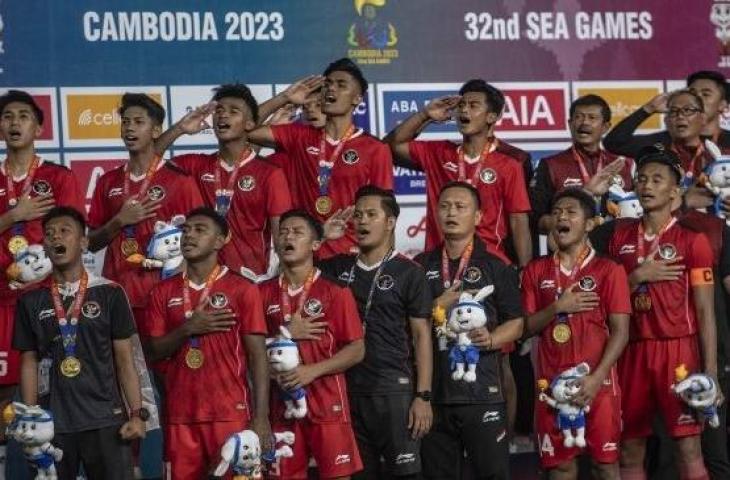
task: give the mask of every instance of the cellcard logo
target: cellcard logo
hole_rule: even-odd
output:
[[[78,119],[78,125],[82,126],[86,126],[91,125],[91,124],[93,120],[93,115],[91,109],[87,109],[83,111],[82,111]]]
[[[607,81],[603,82],[573,82],[574,99],[590,94],[595,94],[605,99],[611,110],[611,121],[614,125],[618,123],[652,99],[663,92],[663,81]],[[654,130],[662,128],[660,115],[652,115],[639,126],[639,130]]]

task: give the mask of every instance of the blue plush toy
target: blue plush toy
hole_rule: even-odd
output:
[[[300,363],[300,358],[297,345],[286,328],[282,326],[280,329],[282,333],[279,337],[266,340],[267,353],[270,365],[273,371],[280,373],[290,371],[296,368]],[[289,419],[294,418],[298,419],[304,418],[307,414],[306,390],[300,387],[293,390],[289,390],[281,389],[281,396],[286,405],[285,418]]]

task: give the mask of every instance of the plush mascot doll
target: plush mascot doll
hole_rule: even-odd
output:
[[[300,364],[300,358],[297,345],[286,328],[281,326],[281,336],[266,340],[267,355],[271,368],[274,372],[281,373],[293,370]],[[285,418],[289,419],[294,418],[298,419],[303,418],[307,415],[307,409],[306,392],[304,388],[300,387],[289,391],[281,389],[281,395],[286,405]]]
[[[214,472],[215,477],[223,477],[230,467],[233,471],[235,480],[251,480],[263,478],[263,462],[271,464],[279,458],[294,456],[291,447],[295,440],[294,433],[287,431],[274,434],[274,451],[262,453],[259,436],[252,430],[245,430],[230,436],[223,445],[221,452],[221,460]]]
[[[13,438],[22,445],[25,456],[28,461],[37,471],[35,480],[57,480],[57,475],[55,463],[62,459],[63,451],[50,443],[54,436],[54,425],[51,413],[37,406],[28,406],[19,402],[15,402],[8,406],[3,414],[4,420],[10,420],[7,434]]]
[[[539,400],[545,402],[558,411],[557,418],[557,425],[563,434],[565,447],[570,448],[576,446],[583,449],[586,445],[585,436],[585,429],[586,421],[585,414],[589,412],[589,406],[582,407],[573,403],[573,399],[580,389],[577,380],[589,374],[591,369],[587,363],[581,363],[574,367],[566,370],[553,380],[550,386],[552,398],[545,393],[547,389],[547,380],[538,381],[538,387],[540,391]],[[576,432],[573,434],[574,428]]]
[[[713,162],[706,166],[704,172],[699,179],[698,184],[703,185],[715,195],[715,201],[713,205],[712,210],[719,218],[726,218],[726,223],[730,224],[727,214],[721,207],[722,202],[724,198],[730,195],[730,155],[723,155],[718,147],[710,140],[706,140],[705,143],[706,148],[714,158]]]
[[[143,268],[152,269],[161,268],[161,279],[165,279],[170,277],[177,273],[183,260],[181,249],[181,241],[182,231],[179,226],[180,222],[169,222],[156,221],[154,228],[154,234],[150,240],[147,248],[146,257],[139,254],[134,254],[127,258],[127,261],[141,265]]]
[[[672,385],[672,390],[691,408],[702,414],[703,418],[708,420],[709,425],[714,428],[719,427],[720,423],[717,411],[716,401],[718,393],[716,384],[710,376],[698,373],[689,375],[685,365],[681,364],[675,370],[675,375],[676,383]]]
[[[14,262],[7,268],[6,272],[11,289],[21,289],[28,285],[38,282],[46,278],[52,269],[52,265],[44,250],[42,245],[36,244],[32,244],[17,253],[14,258]]]
[[[628,192],[624,191],[623,188],[617,185],[612,185],[609,189],[609,194],[607,206],[608,213],[615,218],[640,218],[643,214],[643,209],[639,201],[636,193],[632,191]]]

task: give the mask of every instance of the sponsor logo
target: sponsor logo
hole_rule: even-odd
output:
[[[611,110],[611,122],[615,124],[621,121],[656,96],[663,92],[662,82],[577,82],[573,85],[576,97],[592,94],[597,95],[605,99]],[[654,115],[645,120],[638,129],[658,129],[663,127],[661,116]]]
[[[406,464],[415,462],[416,458],[416,457],[415,453],[401,453],[396,456],[395,463],[397,465]]]
[[[440,272],[438,271],[427,271],[426,274],[427,281],[428,280],[438,279],[440,276]]]
[[[359,156],[356,150],[353,149],[349,149],[342,154],[342,158],[343,162],[349,165],[353,165],[357,163],[359,160]]]
[[[349,283],[354,280],[355,277],[354,272],[351,278],[350,272],[342,272],[338,277],[339,280]]]
[[[453,172],[457,172],[458,170],[458,165],[457,165],[452,162],[447,162],[443,164],[443,168],[446,170]]]
[[[53,309],[46,309],[40,311],[38,317],[39,320],[43,320],[47,318],[55,317],[55,313]]]
[[[339,465],[349,463],[351,462],[351,458],[349,454],[338,454],[335,459],[335,465]]]
[[[147,193],[149,198],[152,200],[159,200],[163,199],[166,195],[166,191],[163,187],[159,185],[155,185],[149,189]]]
[[[406,377],[399,377],[398,379],[398,383],[402,385],[406,385],[410,384],[410,379]]]
[[[673,260],[677,255],[677,251],[676,247],[672,244],[664,244],[660,246],[658,253],[660,257],[665,260]]]
[[[354,0],[354,7],[358,17],[349,27],[347,36],[348,56],[361,64],[380,65],[388,65],[399,56],[399,51],[395,47],[398,42],[398,33],[395,26],[383,17],[382,8],[386,6],[386,0]]]
[[[578,187],[583,185],[582,179],[568,177],[564,180],[563,187]]]
[[[168,300],[167,305],[168,307],[172,307],[182,305],[184,300],[180,297],[173,297]]]
[[[246,405],[242,403],[236,403],[235,408],[237,410],[246,410]]]
[[[256,182],[253,176],[247,175],[240,178],[237,183],[240,190],[247,192],[254,190],[256,186]]]
[[[710,21],[715,27],[715,36],[718,42],[719,48],[719,57],[717,67],[726,68],[730,67],[730,3],[726,1],[716,0],[712,5],[710,12]]]
[[[66,110],[66,117],[65,122],[68,129],[69,140],[118,140],[120,134],[121,118],[117,111],[121,100],[121,93],[70,93],[65,96]],[[162,102],[161,93],[145,92],[157,101]]]
[[[303,308],[306,314],[310,316],[314,316],[322,313],[323,308],[322,304],[320,300],[315,298],[309,298],[305,303]]]
[[[489,423],[499,421],[501,417],[499,411],[487,411],[483,414],[482,421],[484,423]]]
[[[215,181],[215,177],[214,174],[208,173],[202,173],[200,177],[201,181],[206,182],[213,182]]]
[[[497,175],[496,171],[490,168],[484,168],[480,173],[480,178],[483,183],[488,184],[493,184],[497,179]]]
[[[467,268],[463,276],[465,281],[471,283],[476,283],[480,281],[482,277],[482,272],[478,267],[472,266]]]
[[[6,194],[6,189],[2,188],[0,188],[0,196],[5,196]]]
[[[308,146],[306,149],[307,153],[311,154],[312,155],[319,155],[319,148],[314,146]]]
[[[209,300],[210,305],[214,308],[219,309],[226,307],[228,304],[228,299],[226,295],[222,293],[218,292],[211,296]]]
[[[376,284],[379,290],[386,291],[392,289],[395,283],[393,278],[391,275],[383,274],[378,279]]]
[[[555,281],[550,279],[546,280],[542,280],[540,283],[540,289],[554,289],[555,287]]]
[[[608,443],[604,443],[602,447],[602,451],[607,452],[612,451],[616,451],[617,449],[617,443],[613,442],[606,442]]]
[[[266,313],[268,315],[282,311],[281,310],[280,305],[276,304],[272,304],[274,305],[268,305]]]
[[[87,301],[82,307],[82,314],[87,318],[91,319],[95,318],[99,316],[101,311],[100,305],[94,301]]]
[[[592,276],[585,276],[579,280],[579,288],[584,291],[588,291],[589,292],[595,290],[597,284],[595,280]]]
[[[619,251],[619,255],[630,254],[632,254],[636,252],[636,246],[634,245],[622,245]]]
[[[113,187],[115,188],[111,188],[108,193],[108,197],[111,197],[123,195],[123,188],[119,187]]]
[[[677,418],[676,424],[678,425],[691,424],[696,423],[696,422],[695,418],[690,414],[684,413]]]
[[[33,183],[32,187],[32,191],[38,195],[47,195],[52,193],[52,188],[50,184],[45,180],[38,180]]]

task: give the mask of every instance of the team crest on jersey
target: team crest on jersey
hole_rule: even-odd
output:
[[[84,317],[91,319],[98,317],[100,315],[101,311],[100,305],[95,301],[86,301],[82,307],[82,312]]]
[[[39,195],[46,195],[52,193],[52,188],[50,184],[45,180],[41,180],[34,181],[32,187],[33,192]]]
[[[664,244],[659,247],[658,253],[660,257],[665,260],[673,260],[677,255],[677,251],[676,247],[672,244]]]
[[[353,165],[359,161],[359,157],[358,152],[352,149],[349,149],[342,154],[342,158],[345,163],[349,165]]]
[[[582,278],[581,278],[579,282],[579,287],[581,290],[589,292],[595,290],[597,284],[595,280],[592,276],[586,276]]]
[[[386,291],[392,289],[394,285],[394,280],[392,276],[386,274],[379,276],[376,284],[380,291]]]
[[[147,193],[149,198],[154,201],[163,199],[166,195],[166,191],[163,187],[159,185],[155,185],[150,188]]]
[[[472,266],[468,268],[464,273],[463,277],[466,282],[473,283],[477,283],[480,279],[481,281],[482,275],[481,271],[478,267]]]
[[[496,171],[490,168],[486,168],[481,170],[480,174],[480,178],[483,183],[488,184],[493,184],[497,179],[497,175]]]
[[[218,292],[210,296],[209,302],[212,307],[218,309],[222,309],[228,305],[228,299],[226,295],[222,293]]]
[[[256,183],[254,177],[250,175],[246,175],[241,177],[238,181],[238,186],[240,190],[247,192],[254,190],[256,186]]]
[[[315,298],[309,298],[305,303],[303,308],[305,313],[310,316],[318,315],[322,313],[323,307],[321,301]]]

